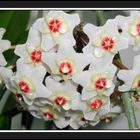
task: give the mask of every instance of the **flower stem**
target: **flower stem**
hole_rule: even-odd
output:
[[[138,126],[136,120],[135,113],[132,101],[132,97],[133,97],[131,92],[128,93],[127,91],[126,93],[122,93],[122,96],[124,108],[126,116],[128,121],[129,129],[138,129]],[[113,59],[113,64],[117,66],[119,69],[123,69],[127,70],[129,69],[118,61],[114,60]]]
[[[96,11],[97,23],[97,25],[101,26],[104,25],[107,20],[107,18],[104,13],[103,11]]]
[[[39,10],[37,16],[37,18],[41,18],[43,15],[43,11],[41,10]]]
[[[113,60],[113,64],[119,68],[119,69],[123,69],[128,70],[128,68],[124,65],[118,61],[117,60]]]
[[[122,98],[124,106],[125,113],[128,121],[129,129],[138,129],[138,126],[136,120],[134,109],[132,101],[132,94],[130,93],[123,93],[122,96]],[[96,11],[97,23],[100,27],[101,26],[104,25],[107,20],[107,19],[103,11]],[[121,60],[119,54],[117,56],[117,60],[114,60],[113,63],[115,65],[120,69],[124,69],[128,70],[128,68],[122,64],[121,65]]]
[[[15,49],[16,47],[16,45],[12,45],[11,48],[11,49]]]
[[[122,94],[123,103],[125,111],[126,116],[128,121],[129,129],[138,129],[138,125],[137,124],[135,115],[134,108],[132,105],[132,94],[127,92]]]

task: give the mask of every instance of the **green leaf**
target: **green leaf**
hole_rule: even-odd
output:
[[[6,30],[8,26],[10,22],[10,21],[12,18],[15,12],[13,11],[0,11],[0,27],[6,28]]]
[[[16,103],[16,99],[15,101],[13,97],[12,98],[12,93],[10,93],[10,94],[4,105],[4,106],[1,112],[4,113],[5,113],[16,107],[17,101]]]
[[[8,50],[3,53],[6,60],[8,64],[6,65],[8,66],[15,65],[17,60],[19,57],[14,54],[14,49],[10,49]]]
[[[17,45],[16,44],[18,40],[17,40],[26,30],[27,25],[29,20],[30,12],[31,11],[0,11],[0,27],[4,27],[6,30],[6,34],[5,32],[4,38],[9,40],[11,41],[13,45]]]
[[[23,32],[21,36],[20,36],[15,40],[16,44],[24,44],[26,42],[28,35],[29,30],[25,30],[27,31]]]
[[[3,82],[0,86],[0,100],[1,100],[6,90],[5,84]]]
[[[0,117],[0,130],[5,130],[10,129],[11,121],[11,120],[8,116],[4,115],[1,114]]]

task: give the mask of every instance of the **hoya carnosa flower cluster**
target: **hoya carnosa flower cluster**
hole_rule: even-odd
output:
[[[108,20],[104,26],[97,26],[90,24],[86,24],[83,29],[84,33],[88,36],[89,40],[88,44],[83,49],[81,53],[77,52],[74,48],[76,44],[73,34],[74,29],[80,22],[79,14],[68,14],[62,11],[50,11],[45,17],[37,19],[30,29],[26,43],[21,45],[16,45],[15,54],[20,57],[16,64],[17,70],[13,74],[11,70],[5,71],[5,68],[0,68],[1,73],[0,77],[5,82],[6,86],[15,96],[17,101],[34,116],[38,118],[43,119],[46,121],[52,120],[58,128],[64,128],[69,125],[75,129],[89,125],[95,126],[99,122],[102,117],[110,112],[113,112],[112,105],[110,98],[114,91],[115,87],[115,75],[118,69],[112,63],[113,58],[120,50],[128,48],[130,42],[128,36],[122,35],[135,30],[131,26],[137,21],[133,20],[128,30],[122,28],[121,27],[119,18]],[[124,81],[126,84],[119,88],[122,91],[134,89],[140,92],[140,78],[138,56],[135,60],[134,70],[128,71],[119,71],[118,77]],[[119,32],[120,27],[122,29],[122,33]],[[0,46],[0,52],[4,52],[3,51]],[[125,72],[126,76],[122,76]],[[134,36],[130,36],[134,39]],[[80,90],[79,87],[83,87]]]

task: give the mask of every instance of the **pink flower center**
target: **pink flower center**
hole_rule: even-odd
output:
[[[96,99],[91,101],[90,106],[93,110],[97,109],[101,107],[103,103],[101,99]]]
[[[31,53],[31,57],[32,61],[36,63],[41,62],[41,57],[42,53],[41,50],[35,50]]]
[[[101,90],[107,85],[107,81],[106,78],[99,78],[95,83],[95,87],[100,90]]]
[[[43,115],[48,119],[53,119],[54,117],[54,115],[52,113],[48,112],[43,112]]]
[[[63,62],[62,64],[61,62],[59,69],[60,73],[64,75],[68,75],[72,73],[72,65],[68,62]]]
[[[109,51],[113,48],[115,43],[113,39],[110,37],[106,37],[102,39],[104,40],[101,41],[101,45],[102,47],[105,51]]]
[[[139,80],[137,85],[138,87],[139,89],[140,87],[140,80]]]
[[[48,26],[50,31],[55,33],[60,31],[58,30],[61,28],[62,22],[61,24],[60,20],[56,19],[51,20],[48,24]]]
[[[136,25],[136,30],[139,36],[140,34],[140,23],[139,23],[137,24]]]
[[[67,101],[66,98],[62,97],[57,97],[57,99],[56,97],[54,101],[56,105],[64,106],[65,105]]]
[[[29,87],[28,83],[24,82],[25,81],[20,81],[18,84],[20,88],[21,91],[25,93],[29,93],[30,91],[30,87]]]

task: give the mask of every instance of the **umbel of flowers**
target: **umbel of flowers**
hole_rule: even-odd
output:
[[[46,16],[38,19],[35,22],[30,28],[27,40],[25,44],[16,45],[15,53],[19,58],[16,64],[16,72],[14,72],[10,69],[5,67],[6,62],[2,53],[10,47],[10,42],[2,39],[5,30],[1,28],[0,33],[0,83],[4,82],[8,90],[10,90],[15,97],[17,101],[21,104],[24,109],[28,111],[34,116],[45,121],[53,121],[57,127],[61,129],[70,126],[74,129],[78,129],[85,126],[90,125],[94,126],[99,123],[104,116],[110,113],[121,113],[121,108],[120,104],[115,106],[111,98],[115,92],[117,80],[116,74],[120,80],[124,81],[124,84],[118,88],[121,92],[130,91],[135,91],[140,93],[140,56],[136,56],[134,59],[134,66],[132,70],[122,70],[117,74],[117,67],[112,62],[115,56],[120,50],[127,49],[129,46],[134,48],[134,50],[138,50],[140,45],[140,12],[132,12],[130,17],[126,17],[118,16],[114,19],[109,20],[102,26],[97,26],[88,23],[83,27],[83,31],[90,40],[80,53],[75,50],[76,40],[74,39],[73,32],[75,27],[80,24],[80,19],[78,14],[68,14],[62,11],[50,11]],[[81,89],[78,89],[80,85]]]

